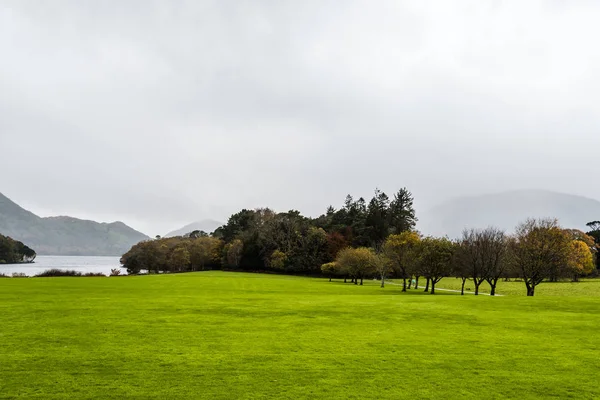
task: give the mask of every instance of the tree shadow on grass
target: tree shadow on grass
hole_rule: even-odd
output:
[[[403,295],[418,296],[423,295],[432,296],[430,292],[424,292],[424,285],[417,289],[412,288],[402,293],[402,286],[395,284],[394,285],[386,284],[384,288],[376,288],[380,290],[374,293],[371,289],[360,294],[370,295]],[[356,287],[357,291],[364,287],[368,287],[372,288],[375,286],[380,284],[379,282],[375,285],[373,280],[365,281],[365,285],[356,285],[353,283],[348,282],[344,283],[343,280],[333,280],[330,282],[324,279],[321,283],[325,284],[334,285],[337,287],[343,286],[348,287]],[[439,296],[448,296],[460,295],[460,293],[439,290],[433,296],[441,295]],[[358,294],[358,292],[354,292],[351,294]]]

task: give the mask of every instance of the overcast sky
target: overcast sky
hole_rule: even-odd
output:
[[[340,207],[346,194],[369,197],[376,186],[390,194],[405,185],[415,194],[417,213],[454,196],[527,188],[541,188],[600,198],[600,186],[595,184],[600,139],[600,1],[576,1],[382,1],[147,1],[57,1],[0,0],[0,192],[41,216],[64,214],[103,221],[121,220],[149,235],[162,234],[195,220],[210,218],[222,221],[238,209],[269,206],[277,210],[298,209],[308,215],[320,215],[330,203]]]

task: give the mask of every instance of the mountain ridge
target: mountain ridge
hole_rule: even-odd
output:
[[[0,192],[0,233],[6,235],[23,242],[41,255],[78,255],[101,256],[119,256],[126,252],[132,245],[148,238],[146,235],[130,227],[121,221],[109,222],[99,222],[67,216],[40,217],[20,206]]]
[[[459,237],[465,228],[484,228],[488,226],[495,226],[510,232],[514,229],[516,225],[528,218],[539,218],[548,217],[557,218],[562,226],[566,228],[586,229],[585,224],[590,221],[600,219],[600,201],[589,197],[547,190],[535,189],[524,189],[502,192],[460,197],[449,200],[426,211],[420,217],[420,223],[418,227],[424,234],[441,235],[446,235],[452,238]]]

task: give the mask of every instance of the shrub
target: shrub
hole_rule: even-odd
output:
[[[34,276],[39,277],[52,277],[71,276],[78,276],[76,277],[82,276],[82,273],[74,270],[72,270],[50,269]]]
[[[90,272],[86,273],[82,276],[89,277],[106,277],[106,275],[102,273],[98,272]]]
[[[0,273],[0,278],[9,278],[9,276],[3,273]]]
[[[121,274],[121,270],[117,268],[113,269],[111,269],[110,277],[111,276],[119,276]]]
[[[12,272],[12,277],[15,278],[27,278],[28,276],[24,273],[14,272],[13,274]]]

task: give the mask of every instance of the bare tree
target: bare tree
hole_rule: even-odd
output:
[[[464,286],[467,279],[472,277],[475,287],[475,294],[478,294],[481,283],[487,281],[490,286],[490,295],[495,295],[497,283],[505,271],[507,263],[507,256],[508,242],[506,234],[500,229],[493,227],[489,227],[482,230],[471,229],[464,231],[459,254],[455,261],[456,263],[454,270],[455,274],[462,279],[462,286],[461,293],[464,293]]]
[[[480,232],[474,229],[464,229],[460,245],[459,262],[464,263],[464,267],[468,269],[470,278],[472,278],[475,288],[475,295],[479,295],[479,287],[485,280],[485,271],[479,238],[480,240]]]
[[[466,281],[470,278],[471,271],[469,267],[462,259],[462,255],[461,253],[462,249],[459,244],[457,251],[453,260],[453,275],[461,279],[461,295],[464,295],[464,290]]]
[[[383,253],[379,252],[374,255],[374,260],[375,268],[381,280],[381,288],[384,288],[385,284],[385,280],[393,270],[393,263]]]
[[[494,227],[490,227],[486,229],[478,232],[478,244],[480,248],[480,253],[482,260],[482,264],[483,268],[482,275],[490,286],[490,295],[494,297],[496,290],[497,282],[504,273],[507,266],[508,240],[505,232]]]

